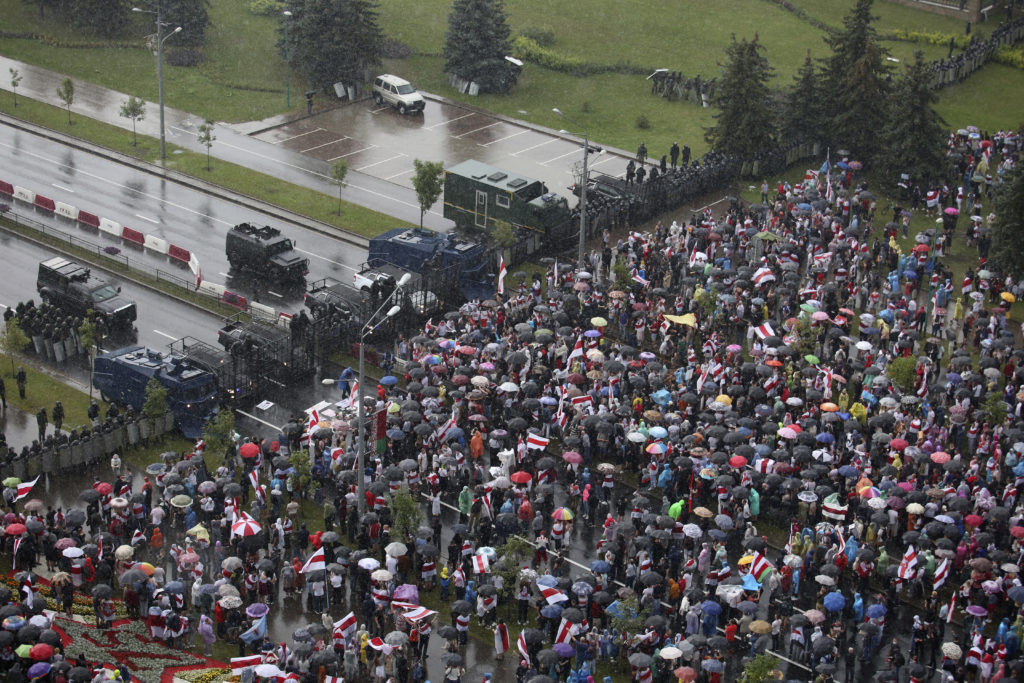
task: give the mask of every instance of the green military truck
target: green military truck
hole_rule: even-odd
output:
[[[544,183],[473,160],[467,160],[445,171],[444,188],[444,215],[462,229],[483,231],[489,234],[494,230],[496,221],[508,222],[514,228],[536,232],[547,238],[556,238],[568,228],[570,214],[567,199],[549,190]]]

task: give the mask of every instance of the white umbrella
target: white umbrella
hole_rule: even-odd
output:
[[[396,541],[388,544],[385,548],[385,552],[392,557],[399,557],[406,554],[408,549],[405,544]]]
[[[262,678],[272,678],[280,676],[284,674],[276,665],[270,664],[260,664],[253,669],[256,675]]]
[[[62,552],[63,556],[72,559],[80,557],[84,555],[84,551],[80,548],[76,547],[65,548]]]
[[[375,559],[371,557],[366,557],[359,560],[358,565],[359,567],[367,570],[372,571],[380,567],[380,563]]]
[[[375,581],[382,582],[387,582],[392,580],[393,576],[388,570],[384,569],[378,569],[373,571],[371,575],[371,579]]]
[[[696,539],[701,537],[703,532],[698,525],[692,523],[684,525],[683,532],[687,537]]]
[[[671,660],[677,659],[683,655],[683,651],[673,646],[668,646],[660,649],[659,655],[662,659]]]
[[[634,443],[643,443],[647,440],[647,436],[640,432],[636,431],[632,431],[627,434],[626,437],[628,440]]]
[[[516,383],[509,381],[501,383],[498,388],[504,392],[511,393],[515,393],[519,391],[519,387]]]

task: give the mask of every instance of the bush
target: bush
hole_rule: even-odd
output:
[[[637,117],[636,123],[636,127],[642,130],[646,130],[651,128],[650,122],[648,118],[645,114],[642,114]]]
[[[394,38],[385,38],[382,45],[382,57],[392,59],[406,59],[412,55],[412,49],[406,44]]]
[[[249,9],[253,14],[266,16],[279,15],[284,11],[286,4],[283,0],[250,0],[249,5]]]
[[[169,51],[166,56],[166,61],[168,65],[180,67],[192,67],[197,66],[205,60],[205,54],[200,50],[192,48],[176,48]]]
[[[521,30],[519,34],[524,37],[533,41],[542,47],[551,47],[555,42],[555,36],[552,30],[528,27]]]
[[[585,73],[590,70],[586,61],[580,58],[565,56],[543,46],[533,39],[520,35],[512,41],[513,52],[521,59],[553,70],[574,73],[581,72]]]

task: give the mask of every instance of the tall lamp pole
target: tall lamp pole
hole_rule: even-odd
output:
[[[178,26],[167,37],[163,36],[162,0],[156,0],[156,11],[145,10],[138,7],[133,7],[132,12],[155,14],[157,27],[156,42],[157,69],[159,96],[160,140],[160,151],[162,160],[166,160],[165,120],[164,97],[164,85],[162,69],[163,63],[163,43],[172,36],[182,31],[182,27]]]
[[[588,159],[590,151],[589,140],[589,129],[565,114],[559,108],[553,108],[552,111],[584,131],[584,151],[580,198],[580,228],[578,246],[578,261],[579,267],[585,269],[585,252],[587,212],[586,212],[588,177]]]
[[[286,89],[286,107],[290,109],[290,78],[289,65],[290,61],[289,48],[289,26],[291,18],[293,15],[291,11],[285,9],[282,13],[285,18],[284,24],[285,46]]]
[[[366,512],[365,479],[366,457],[364,408],[363,404],[364,394],[364,347],[366,338],[388,319],[393,317],[399,313],[401,309],[399,305],[392,305],[378,322],[374,323],[385,307],[392,302],[403,286],[407,284],[411,278],[410,273],[405,273],[399,280],[395,289],[384,301],[363,326],[360,334],[357,403],[358,432],[357,439],[358,471],[357,481],[358,493],[358,507],[360,518]]]

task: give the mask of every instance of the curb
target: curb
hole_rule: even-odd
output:
[[[264,214],[278,220],[287,222],[302,228],[316,232],[366,250],[369,244],[368,239],[291,212],[274,204],[209,183],[180,172],[166,169],[99,146],[81,139],[65,135],[56,131],[20,120],[0,113],[0,122],[9,126],[117,163],[132,167],[137,171],[158,177],[206,194]]]

